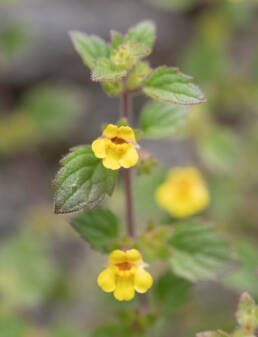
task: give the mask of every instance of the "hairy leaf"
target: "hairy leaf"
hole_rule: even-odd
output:
[[[119,32],[113,31],[111,31],[111,34],[112,48],[115,49],[119,48],[124,42],[125,38],[124,40],[123,34],[122,36]]]
[[[105,57],[109,58],[110,54],[110,50],[109,46],[105,43],[105,41],[100,38],[96,36],[90,36],[86,34],[76,31],[74,31],[70,33],[70,34],[72,41],[77,52],[78,52],[82,59],[85,64],[86,65],[91,69],[93,66],[95,61],[100,58]]]
[[[236,315],[236,316],[238,323],[242,328],[246,330],[250,329],[249,333],[251,336],[251,331],[253,332],[258,326],[258,307],[248,293],[244,292],[241,297]]]
[[[98,209],[92,211],[86,210],[78,215],[71,219],[71,223],[74,229],[85,239],[89,242],[92,247],[99,251],[104,252],[108,252],[112,249],[112,245],[118,236],[118,222],[117,218],[110,210],[106,209]]]
[[[109,59],[105,58],[101,58],[96,61],[96,62],[93,68],[92,76],[92,80],[94,81],[115,80],[119,79],[125,76],[126,74],[126,70],[118,67],[113,64]]]
[[[127,88],[130,90],[134,90],[138,88],[142,84],[145,79],[149,74],[151,71],[151,69],[148,62],[138,62],[129,74],[127,78]]]
[[[145,57],[150,54],[150,50],[142,43],[139,43],[135,41],[128,41],[124,46],[124,48],[128,49],[128,53],[133,57],[137,58],[141,58]]]
[[[179,309],[181,305],[183,305],[188,299],[190,294],[191,284],[190,282],[179,277],[174,274],[169,270],[162,275],[160,277],[155,283],[154,292],[154,299],[157,303],[157,307],[158,306],[164,307],[165,313],[169,315]]]
[[[227,273],[226,277],[224,277],[223,281],[226,286],[239,292],[241,292],[245,290],[257,297],[258,297],[258,285],[256,271],[257,268],[258,254],[257,244],[256,246],[250,239],[242,239],[233,243],[233,251],[236,253],[239,260],[239,265],[236,269],[231,271],[231,273]]]
[[[141,113],[140,125],[145,137],[153,138],[166,136],[174,132],[184,124],[189,110],[187,107],[181,105],[177,105],[165,102],[151,102],[144,107]]]
[[[90,146],[79,146],[79,147],[72,149],[70,154],[69,154],[61,160],[62,167],[58,173],[54,183],[55,191],[55,213],[68,213],[77,211],[83,208],[93,209],[101,202],[106,194],[112,195],[116,172],[105,168],[102,164],[102,160],[95,157]]]
[[[148,49],[152,49],[155,38],[155,26],[153,22],[149,21],[143,21],[145,22],[141,22],[135,26],[130,29],[126,37],[127,42],[128,41],[132,40],[137,41],[145,45]]]
[[[228,247],[224,239],[215,232],[214,228],[195,221],[191,221],[177,225],[169,242],[173,248],[172,257],[170,261],[172,268],[176,274],[192,281],[207,279],[213,279],[220,268],[224,266],[229,260],[229,254]]]
[[[206,101],[203,94],[197,86],[192,83],[192,78],[184,74],[179,72],[177,68],[160,67],[153,71],[147,79],[144,86],[143,90],[145,94],[155,99],[162,101],[185,105],[190,104],[198,104]]]
[[[115,96],[120,94],[122,91],[122,85],[121,81],[113,81],[109,80],[111,81],[102,81],[102,87],[107,94],[111,96]]]

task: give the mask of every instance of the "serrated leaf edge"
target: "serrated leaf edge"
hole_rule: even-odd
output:
[[[80,31],[74,30],[72,30],[68,32],[68,34],[71,40],[74,47],[74,48],[81,58],[84,64],[90,69],[91,69],[90,65],[82,58],[79,51],[77,46],[76,45],[75,40],[74,38],[75,34],[79,34],[87,37],[90,38],[98,40],[107,45],[108,45],[104,39],[96,35],[92,34],[90,35],[86,33]]]
[[[98,206],[103,200],[105,196],[106,195],[107,195],[111,196],[114,190],[115,185],[117,177],[117,174],[115,174],[113,185],[111,190],[110,193],[106,193],[101,197],[97,199],[87,203],[88,202],[81,203],[76,206],[69,211],[61,211],[63,210],[57,208],[56,202],[57,196],[58,191],[55,191],[54,196],[54,213],[57,214],[67,214],[77,212],[81,210],[86,208],[90,210],[93,210],[98,207]],[[69,148],[69,150],[68,154],[64,155],[59,161],[59,163],[61,166],[56,174],[56,175],[51,185],[55,189],[56,185],[58,179],[60,175],[60,173],[64,166],[63,163],[68,156],[75,150],[81,147],[85,147],[85,146],[90,148],[90,145],[80,145]]]
[[[159,101],[164,102],[183,105],[193,105],[197,104],[206,103],[207,101],[207,100],[204,94],[200,88],[199,87],[199,86],[191,82],[189,84],[197,89],[198,89],[199,93],[204,97],[197,103],[183,103],[183,104],[176,102],[172,100],[168,100],[162,99],[162,100],[157,96],[153,94],[151,95],[146,95],[154,98]],[[189,75],[182,73],[178,67],[169,67],[165,65],[161,66],[160,66],[154,69],[153,68],[151,72],[146,78],[142,86],[142,89],[144,93],[144,87],[146,83],[154,72],[157,70],[162,69],[168,69],[176,71],[179,74],[183,77],[187,79],[189,79],[189,81],[193,81],[194,79],[195,78],[190,75]]]
[[[113,65],[115,67],[116,67],[111,61],[110,59],[103,57],[101,57],[94,61],[94,64],[92,68],[91,75],[91,80],[94,82],[99,82],[106,81],[110,80],[115,81],[119,80],[127,76],[127,72],[125,69],[125,74],[123,75],[117,75],[113,78],[112,79],[108,78],[97,79],[94,77],[95,67],[97,62],[102,59],[106,59],[110,61]],[[118,67],[117,69],[119,69]]]

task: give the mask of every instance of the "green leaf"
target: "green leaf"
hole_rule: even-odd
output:
[[[157,165],[157,161],[151,156],[149,156],[145,158],[141,158],[137,166],[137,172],[139,175],[144,174],[150,174],[153,168],[155,168]]]
[[[165,314],[170,315],[178,310],[189,298],[191,288],[191,284],[190,282],[179,277],[174,274],[170,271],[167,271],[156,280],[153,292],[154,299],[157,307],[161,307],[165,312]]]
[[[244,292],[241,297],[236,315],[236,316],[238,323],[247,333],[247,335],[251,335],[254,330],[258,327],[258,305],[257,307],[254,301],[247,292]]]
[[[90,36],[86,34],[76,31],[72,31],[70,34],[74,47],[81,57],[84,63],[86,64],[91,70],[93,66],[95,61],[100,58],[105,57],[109,58],[110,54],[110,50],[109,46],[105,43],[105,41],[100,38],[96,36]]]
[[[82,237],[82,238],[86,239],[93,248],[104,253],[110,252],[112,245],[118,237],[118,222],[117,218],[110,210],[106,209],[96,209],[98,210],[91,211],[87,210],[72,218],[71,223],[73,227]]]
[[[174,132],[184,124],[189,110],[187,107],[180,105],[175,105],[170,103],[164,102],[151,102],[144,107],[141,113],[140,125],[145,137],[153,138],[166,136]]]
[[[177,104],[182,104],[186,105],[191,104],[197,104],[205,102],[205,98],[203,94],[198,87],[191,82],[192,78],[184,74],[179,72],[177,68],[160,67],[153,71],[147,79],[144,86],[143,90],[145,94],[155,99],[162,101],[169,102]]]
[[[160,227],[155,227],[151,230],[149,230],[143,235],[139,237],[138,243],[142,251],[144,252],[145,260],[149,263],[157,259],[168,260],[171,256],[171,251],[170,247],[167,242],[171,234],[171,228],[169,228],[158,226]],[[153,223],[149,223],[149,227],[151,225],[152,227]]]
[[[92,76],[92,80],[95,81],[113,80],[117,80],[127,75],[125,74],[127,73],[125,69],[122,69],[114,65],[109,59],[105,58],[101,58],[96,61],[96,62],[93,68]]]
[[[144,44],[136,42],[137,41],[129,41],[123,46],[128,50],[128,54],[133,57],[136,58],[141,58],[145,57],[150,54],[150,51]]]
[[[122,91],[123,87],[122,88],[122,83],[119,81],[113,81],[109,80],[111,81],[102,81],[102,86],[104,90],[108,95],[113,96],[119,95]]]
[[[144,81],[151,71],[151,69],[148,62],[138,62],[129,74],[127,78],[127,88],[130,90],[134,90],[138,88]]]
[[[75,89],[53,85],[43,85],[35,87],[29,91],[22,100],[20,110],[34,122],[37,129],[37,134],[45,139],[49,139],[49,137],[54,137],[67,131],[74,124],[76,119],[79,115],[81,104],[81,98],[75,90]]]
[[[177,225],[171,238],[169,241],[173,248],[172,255],[170,262],[172,268],[176,274],[192,281],[210,279],[214,279],[217,273],[229,260],[229,252],[228,247],[224,239],[215,232],[214,228],[195,221],[191,221]]]
[[[115,49],[119,48],[124,42],[125,40],[124,36],[118,32],[114,31],[111,31],[111,34],[112,48]]]
[[[135,201],[135,209],[137,217],[140,221],[146,221],[146,219],[149,219],[151,213],[152,220],[160,221],[160,220],[164,215],[163,211],[159,208],[155,199],[155,192],[159,185],[164,181],[165,177],[165,170],[158,168],[154,168],[150,175],[142,175],[137,178],[137,182],[134,180],[133,189],[133,197]]]
[[[126,40],[129,41],[133,40],[143,44],[151,51],[152,49],[155,38],[155,26],[153,22],[149,21],[143,21],[138,24],[130,29],[126,37]]]
[[[258,252],[257,245],[250,240],[250,238],[246,239],[241,238],[241,240],[234,242],[232,249],[236,253],[239,260],[238,267],[229,273],[227,273],[223,281],[226,286],[239,292],[247,291],[256,297],[258,297],[258,285],[256,272],[257,266],[258,256]]]
[[[235,165],[238,159],[239,153],[239,141],[236,135],[230,129],[226,127],[216,126],[212,126],[206,136],[200,141],[198,145],[199,149],[199,153],[206,164],[213,170],[217,172],[231,172]]]
[[[113,190],[115,180],[116,172],[105,168],[102,164],[102,160],[95,157],[90,146],[81,146],[72,149],[70,154],[69,154],[61,160],[62,167],[58,173],[54,183],[55,191],[55,213],[68,213],[77,211],[83,208],[93,209],[101,202],[106,194],[111,195]]]

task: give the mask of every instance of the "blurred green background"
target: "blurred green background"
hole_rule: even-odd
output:
[[[135,187],[136,212],[138,217],[140,235],[150,217],[157,219],[165,216],[155,203],[153,194],[162,178],[164,169],[174,166],[194,165],[200,168],[207,182],[211,195],[211,204],[204,215],[205,219],[214,224],[228,239],[231,244],[235,263],[215,282],[200,282],[189,289],[183,284],[184,304],[173,310],[162,336],[193,336],[196,332],[220,328],[230,330],[234,325],[234,313],[239,294],[247,290],[258,301],[258,57],[258,4],[256,0],[106,0],[0,0],[0,236],[0,337],[75,337],[90,336],[97,325],[115,321],[120,307],[126,312],[135,304],[119,304],[97,288],[96,277],[101,270],[106,257],[92,251],[71,228],[64,217],[53,214],[51,183],[57,169],[59,160],[73,145],[89,143],[98,136],[103,123],[116,121],[119,117],[120,100],[108,98],[98,85],[90,81],[89,73],[72,47],[67,32],[74,29],[98,35],[108,40],[110,29],[126,32],[127,28],[144,19],[153,19],[157,25],[157,42],[150,60],[153,67],[162,64],[180,67],[182,71],[193,76],[207,96],[207,104],[192,107],[187,125],[178,133],[163,140],[144,140],[140,143],[160,162],[160,167],[153,172],[153,176],[140,176]],[[122,191],[119,186],[108,204],[123,219],[123,204]],[[139,111],[146,98],[136,96],[134,102],[134,122],[137,126]],[[94,333],[99,337],[112,336],[112,325]],[[161,268],[157,262],[149,268],[155,277]],[[171,306],[178,300],[172,293]]]

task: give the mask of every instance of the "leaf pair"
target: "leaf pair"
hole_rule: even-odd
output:
[[[140,58],[147,56],[151,51],[155,37],[155,27],[152,22],[145,21],[130,29],[128,33],[125,37],[116,32],[111,32],[112,42],[111,47],[100,38],[95,36],[87,36],[89,35],[77,31],[71,32],[71,37],[76,50],[80,55],[83,61],[92,71],[92,79],[95,81],[115,81],[127,75],[127,68],[120,67],[112,61],[112,52],[116,53],[119,48],[127,54],[131,58],[135,59],[135,64],[139,57]]]
[[[140,245],[150,259],[159,258],[168,260],[172,270],[178,276],[193,282],[200,280],[214,279],[218,271],[222,269],[229,261],[229,251],[228,246],[221,236],[217,234],[214,228],[198,221],[190,221],[178,224],[173,227],[158,227],[151,232],[147,232],[144,236],[140,238]],[[173,231],[171,236],[171,230]]]
[[[71,32],[71,37],[76,50],[80,55],[84,62],[92,71],[92,77],[93,81],[98,81],[105,82],[104,89],[109,95],[117,95],[123,90],[119,84],[121,79],[128,76],[127,83],[128,90],[134,90],[144,83],[143,88],[143,92],[148,96],[160,101],[178,104],[198,104],[205,101],[204,95],[197,86],[192,83],[192,78],[180,72],[175,68],[162,67],[158,68],[151,73],[151,69],[146,62],[141,64],[140,59],[149,55],[152,50],[155,37],[155,27],[153,23],[149,21],[144,21],[131,28],[128,33],[124,36],[117,32],[111,32],[111,47],[100,38],[95,36],[89,36],[80,32]]]

